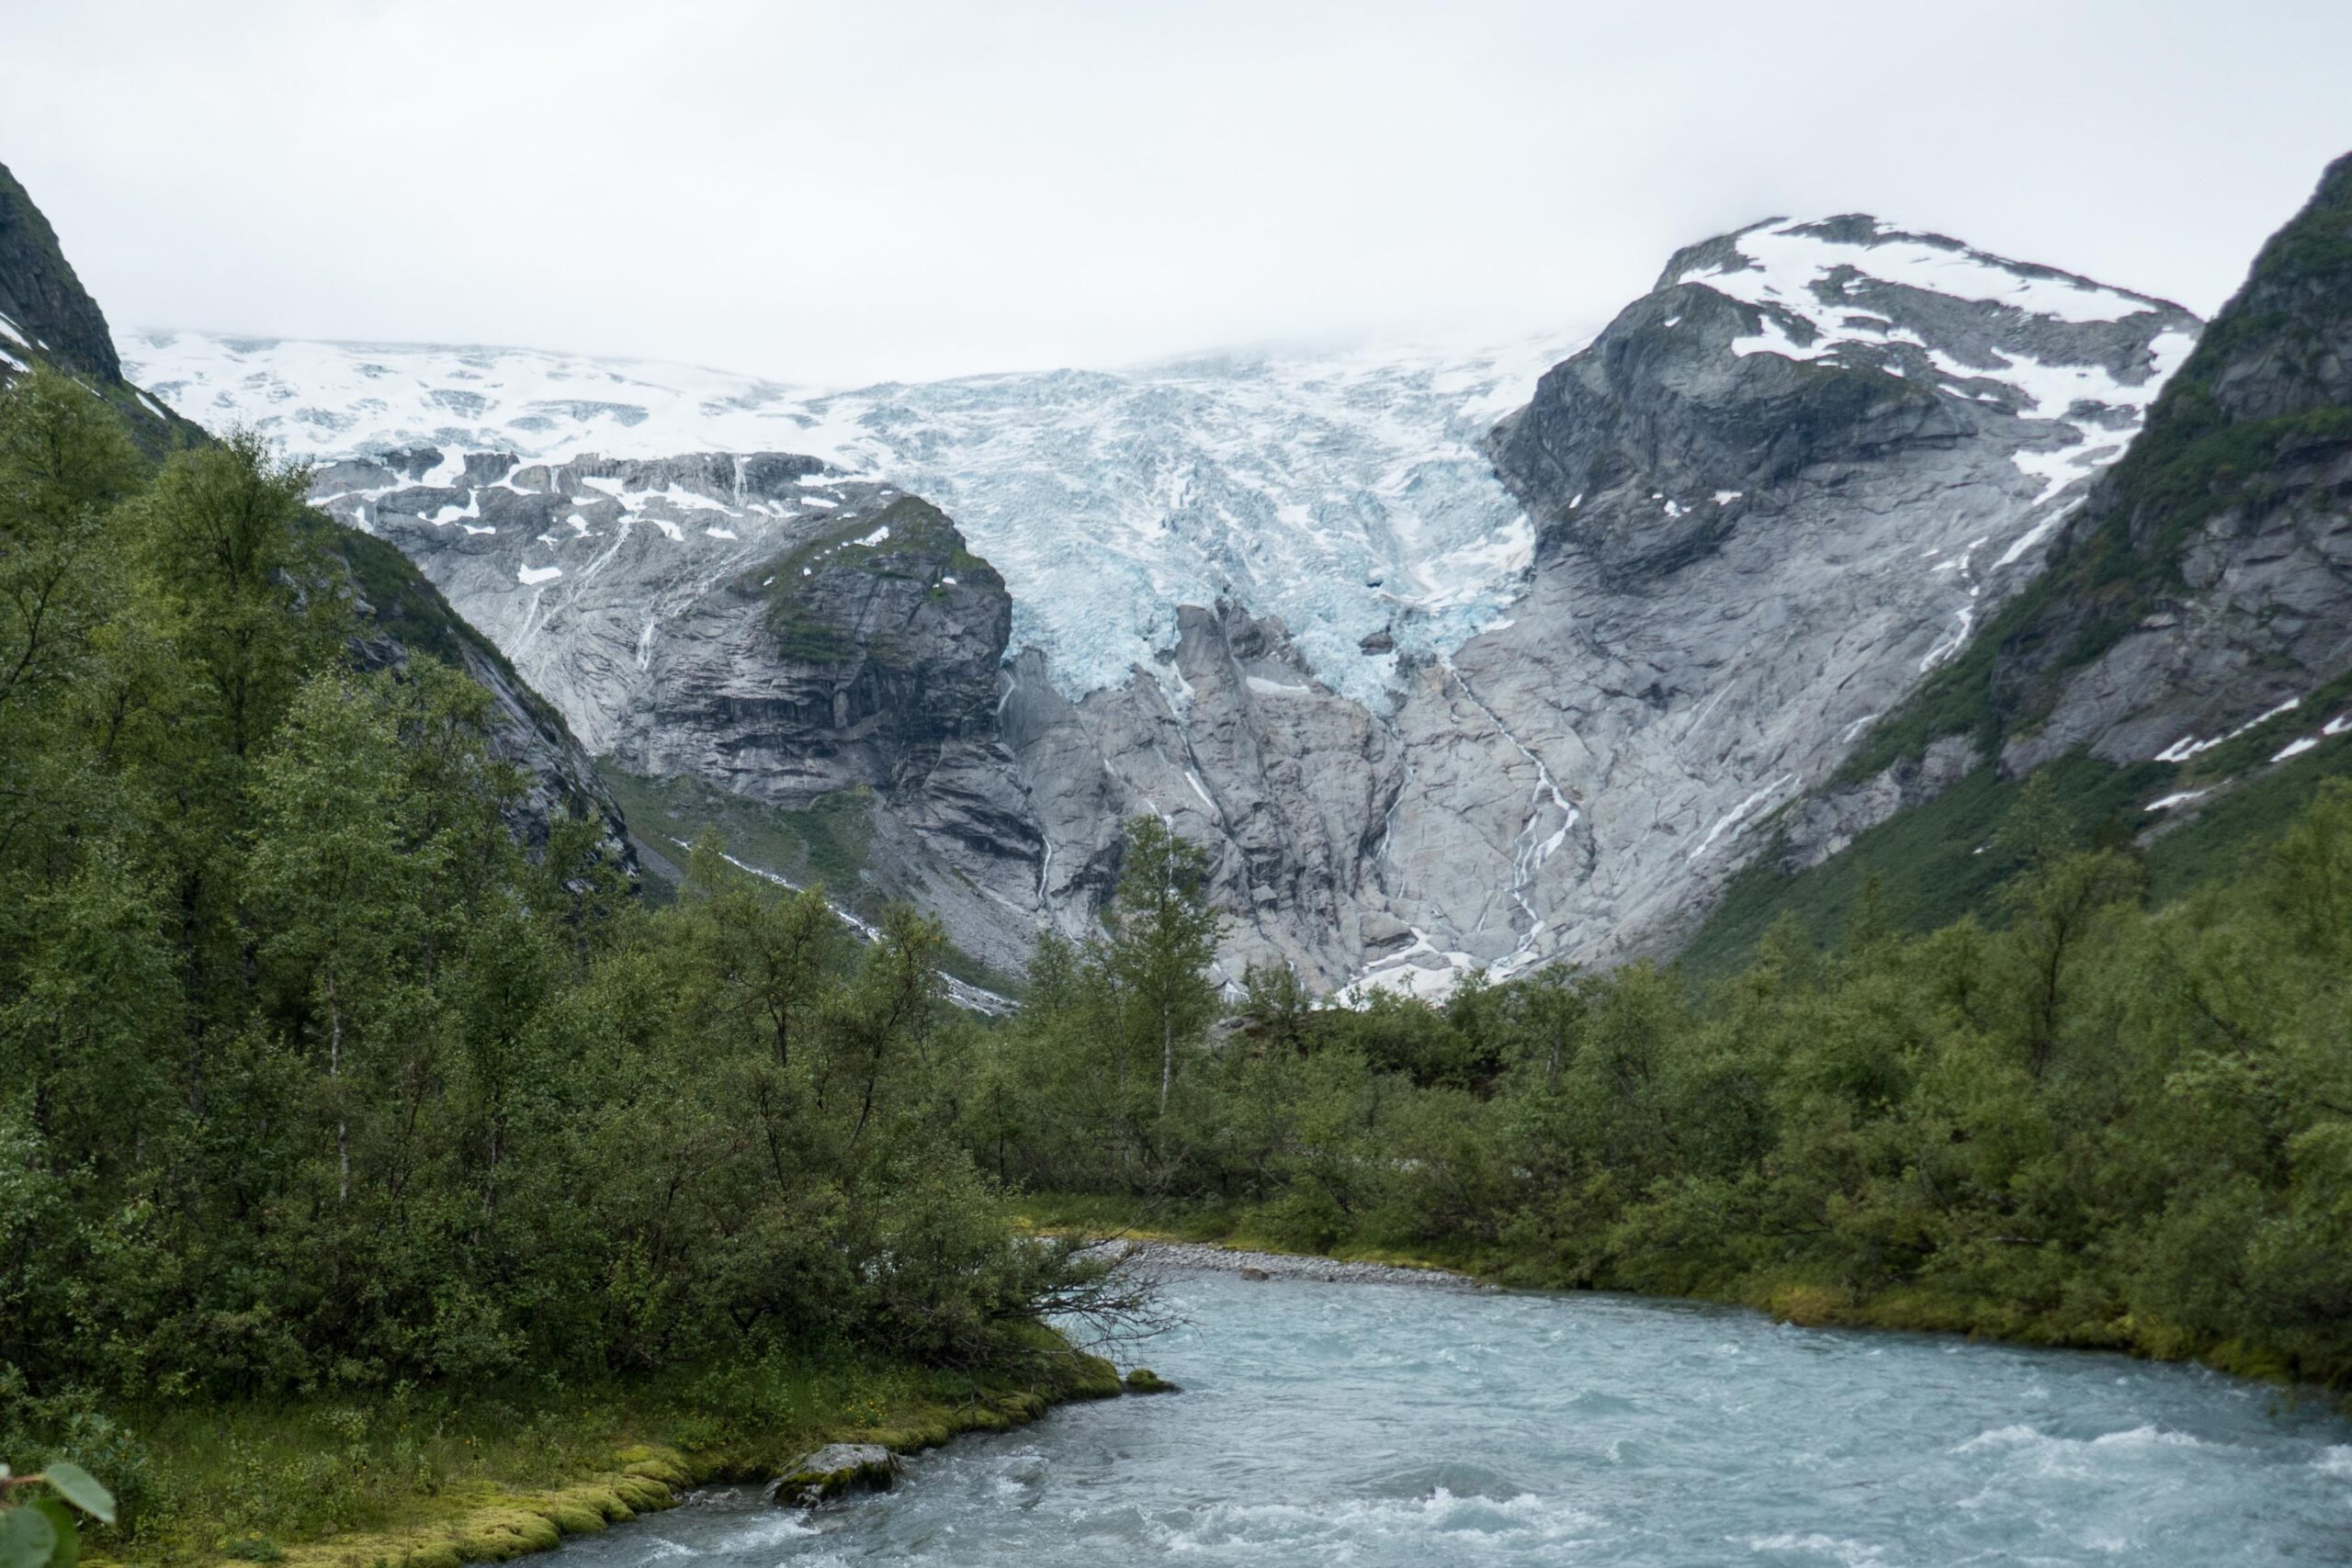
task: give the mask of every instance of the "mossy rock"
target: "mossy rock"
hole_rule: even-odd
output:
[[[657,1481],[673,1489],[684,1489],[692,1485],[692,1476],[683,1465],[671,1460],[654,1458],[626,1463],[623,1474]]]
[[[888,1449],[875,1443],[848,1444],[837,1442],[803,1456],[778,1479],[776,1500],[786,1506],[811,1507],[856,1489],[887,1489],[894,1483],[899,1468],[896,1455]]]
[[[1159,1376],[1148,1368],[1138,1367],[1130,1371],[1123,1381],[1125,1392],[1132,1394],[1148,1394],[1181,1393],[1181,1386]]]
[[[864,1435],[868,1442],[900,1454],[920,1451],[945,1445],[961,1428],[960,1424],[943,1415],[933,1419],[903,1427],[871,1428]]]
[[[624,1474],[616,1480],[613,1489],[628,1507],[639,1513],[664,1509],[673,1505],[674,1495],[669,1487],[655,1480]]]
[[[400,1568],[460,1568],[463,1560],[457,1547],[449,1542],[436,1542],[409,1549],[399,1559]]]
[[[624,1473],[650,1477],[680,1488],[692,1485],[695,1473],[684,1455],[673,1447],[637,1444],[620,1449],[614,1457]]]
[[[1043,1395],[1032,1390],[1023,1390],[1009,1393],[1000,1398],[999,1406],[1018,1423],[1024,1424],[1043,1416],[1049,1408],[1049,1404]]]
[[[468,1518],[457,1540],[458,1550],[466,1560],[502,1562],[530,1552],[553,1549],[561,1540],[557,1525],[537,1514],[516,1508],[486,1511]]]
[[[1125,1385],[1115,1367],[1105,1359],[1090,1355],[1080,1355],[1076,1368],[1069,1376],[1062,1389],[1063,1396],[1074,1399],[1115,1398],[1124,1392]]]
[[[566,1535],[577,1535],[600,1532],[607,1528],[607,1520],[601,1510],[572,1500],[557,1500],[545,1505],[538,1511]]]

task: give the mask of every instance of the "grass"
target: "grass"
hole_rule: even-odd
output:
[[[730,854],[803,886],[821,883],[837,902],[867,919],[876,911],[865,906],[877,903],[864,884],[873,833],[871,792],[861,788],[832,793],[802,808],[775,807],[729,793],[699,778],[684,775],[658,779],[638,774],[607,760],[598,762],[599,775],[614,794],[633,829],[673,863],[683,863],[684,850],[706,830],[717,831]]]
[[[1118,1393],[1116,1371],[1041,1332],[1011,1371],[968,1373],[827,1358],[712,1367],[697,1375],[572,1385],[524,1383],[491,1390],[205,1406],[170,1405],[119,1413],[141,1436],[148,1457],[141,1510],[129,1540],[96,1540],[95,1551],[124,1562],[166,1564],[281,1561],[303,1568],[449,1568],[462,1561],[500,1561],[670,1505],[693,1483],[773,1478],[806,1451],[831,1441],[876,1441],[901,1451],[933,1446],[964,1430],[1000,1430],[1035,1418],[1057,1402]]]
[[[1781,872],[1777,842],[1731,880],[1717,906],[1680,954],[1683,970],[1700,980],[1723,976],[1741,968],[1766,930],[1785,912],[1815,946],[1826,947],[1837,939],[1874,878],[1889,915],[1905,929],[1922,933],[1995,908],[1993,893],[2018,867],[1996,840],[2023,783],[2001,779],[1989,764],[1967,775],[1939,795],[1859,836],[1845,851],[1820,864],[1792,874]],[[2144,764],[2119,769],[2077,753],[2048,766],[2061,801],[2086,838],[2126,836],[2146,801],[2164,792],[2177,771],[2166,764]]]
[[[2193,821],[2154,840],[2146,856],[2149,897],[2159,903],[2177,898],[2210,882],[2243,873],[2253,859],[2276,843],[2307,808],[2322,779],[2332,776],[2352,776],[2352,734],[2327,739],[2316,750],[2253,776],[2204,808]],[[2320,716],[2330,710],[2306,708],[2304,728],[2315,729]],[[2278,743],[2275,738],[2263,742],[2275,751]]]
[[[1888,913],[1906,930],[1925,933],[1973,912],[1984,919],[1998,911],[1994,891],[2017,867],[1994,840],[2023,782],[2000,779],[1989,764],[1966,776],[1933,800],[1898,814],[1823,863],[1792,874],[1781,872],[1777,842],[1738,874],[1680,956],[1683,970],[1699,980],[1736,973],[1772,922],[1786,912],[1816,948],[1836,941],[1871,879],[1876,879]],[[2280,765],[2268,761],[2289,739],[2311,734],[2352,702],[2352,674],[2313,691],[2299,706],[2183,764],[2141,763],[2117,768],[2078,752],[2046,766],[2060,800],[2085,840],[2120,845],[2162,824],[2143,810],[2148,802],[2168,794],[2226,784],[2212,801],[2146,842],[2147,896],[2157,904],[2183,897],[2211,879],[2235,873],[2288,830],[2324,777],[2352,773],[2352,736],[2327,738],[2314,750]]]

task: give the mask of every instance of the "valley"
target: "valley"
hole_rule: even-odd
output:
[[[2342,1553],[2352,1337],[2352,155],[2333,162],[2210,321],[2157,297],[1861,214],[1768,219],[1689,243],[1607,321],[1486,344],[1315,343],[852,389],[543,350],[111,328],[26,188],[0,169],[0,1568],[96,1562],[437,1568],[559,1550],[578,1562],[1091,1560],[1888,1562],[2334,1560]]]

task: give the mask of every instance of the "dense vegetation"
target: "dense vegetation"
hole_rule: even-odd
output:
[[[1118,933],[1082,949],[1048,948],[1023,1020],[989,1040],[963,1121],[974,1156],[1010,1182],[1098,1199],[1063,1208],[1179,1227],[1206,1210],[1233,1232],[1295,1247],[1401,1252],[1466,1263],[1514,1282],[1696,1294],[1762,1303],[1801,1318],[1963,1329],[2074,1345],[2122,1347],[2352,1388],[2352,784],[2329,779],[2294,827],[2232,879],[2159,908],[2146,903],[2143,859],[2128,846],[2087,845],[2042,776],[2021,791],[1999,825],[1996,850],[2015,868],[1985,908],[1922,937],[1902,934],[1873,888],[1827,955],[1783,922],[1744,973],[1695,993],[1682,974],[1639,964],[1604,976],[1551,970],[1507,986],[1466,987],[1442,1008],[1387,999],[1357,1012],[1311,1010],[1285,973],[1252,973],[1240,1032],[1203,1033],[1216,1010],[1204,981],[1149,960],[1176,947],[1165,912],[1137,897]],[[1142,822],[1141,890],[1196,886],[1197,861]],[[1164,1094],[1162,1039],[1170,1017],[1188,1041]]]
[[[141,1436],[279,1404],[378,1409],[353,1431],[448,1430],[452,1404],[504,1389],[519,1413],[574,1388],[752,1391],[808,1366],[993,1371],[1041,1346],[1035,1324],[1087,1280],[1060,1248],[1016,1242],[1000,1197],[952,1136],[973,1028],[940,1003],[936,926],[897,911],[871,946],[853,940],[820,898],[744,877],[705,847],[674,903],[645,908],[592,822],[559,820],[534,861],[501,820],[520,785],[484,741],[488,694],[422,652],[368,671],[347,566],[302,504],[307,477],[245,439],[181,450],[150,470],[106,405],[69,378],[36,372],[0,392],[0,1457],[78,1460],[115,1486],[134,1532],[213,1505],[151,1473]]]

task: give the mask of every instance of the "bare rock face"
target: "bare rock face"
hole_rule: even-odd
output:
[[[0,165],[0,373],[37,355],[60,369],[107,386],[122,381],[122,371],[105,318],[68,262],[48,220],[4,165]]]
[[[1402,781],[1401,750],[1391,730],[1361,705],[1324,687],[1291,645],[1283,626],[1228,604],[1180,607],[1178,644],[1159,665],[1073,704],[1053,688],[1041,656],[1027,654],[1008,671],[1002,728],[1044,836],[1039,905],[1069,931],[1091,923],[1115,881],[1121,824],[1127,816],[1152,810],[1211,851],[1215,893],[1234,917],[1225,967],[1230,978],[1249,961],[1288,962],[1330,984],[1352,972],[1363,941],[1359,926],[1373,857]]]
[[[1205,847],[1230,924],[1221,970],[1283,961],[1315,982],[1440,990],[1468,969],[1617,958],[1666,946],[1758,841],[1747,829],[1832,773],[1860,736],[2039,569],[2045,540],[2092,475],[2119,454],[2198,325],[2178,308],[1856,218],[1765,224],[1689,249],[1587,349],[1553,368],[1491,438],[1493,462],[1533,524],[1532,560],[1507,619],[1439,651],[1412,627],[1349,633],[1346,645],[1392,671],[1382,685],[1317,669],[1291,628],[1233,600],[1170,606],[1173,641],[1115,684],[1073,692],[1038,649],[1013,648],[1005,585],[941,513],[899,491],[777,454],[554,463],[418,449],[324,469],[320,492],[344,519],[398,543],[562,710],[590,750],[647,777],[689,776],[786,808],[855,789],[872,802],[866,876],[937,911],[967,952],[1015,970],[1039,928],[1090,931],[1116,881],[1124,820],[1149,810]],[[1800,839],[1821,852],[1949,777],[1946,759],[1805,809]]]
[[[2133,452],[2101,480],[2070,525],[2050,591],[2003,640],[1992,680],[2010,736],[2001,753],[2005,770],[2020,773],[2081,746],[2111,763],[2187,760],[2256,721],[2301,702],[2352,668],[2352,156],[2331,165],[2308,206],[2263,248],[2246,281],[2160,399]]]
[[[1280,957],[1324,984],[1369,974],[1369,983],[1429,992],[1473,967],[1510,972],[1545,960],[1608,961],[1667,947],[1761,840],[1749,828],[1831,775],[1870,725],[1964,644],[1982,617],[2032,579],[2053,529],[2093,475],[2119,455],[2199,324],[2177,307],[1849,217],[1815,225],[1768,224],[1690,249],[1590,346],[1543,378],[1532,403],[1496,429],[1491,453],[1537,525],[1535,562],[1510,619],[1441,657],[1405,660],[1389,702],[1363,708],[1329,692],[1275,628],[1229,607],[1184,611],[1179,644],[1163,664],[1073,704],[1052,695],[1035,661],[1014,664],[1005,728],[1050,848],[1039,899],[1047,910],[1089,912],[1114,874],[1118,816],[1147,807],[1213,849],[1223,900],[1238,914],[1227,964]],[[1951,747],[1865,790],[1808,807],[1799,839],[1816,855],[1966,773],[1968,759]]]
[[[933,507],[887,486],[828,478],[815,459],[778,454],[695,455],[655,461],[586,458],[558,465],[427,448],[336,463],[319,472],[316,498],[340,519],[396,544],[509,654],[521,676],[559,704],[590,750],[640,776],[693,776],[763,804],[797,809],[845,791],[865,794],[871,862],[882,885],[940,913],[958,944],[988,964],[1018,970],[1034,941],[1036,839],[994,716],[1011,606],[1001,581]]]
[[[2179,308],[1855,218],[1807,225],[1769,223],[1688,250],[1584,352],[1545,375],[1531,405],[1497,427],[1491,450],[1538,525],[1536,568],[1512,618],[1421,673],[1402,705],[1410,776],[1389,839],[1388,886],[1439,922],[1416,921],[1419,964],[1549,959],[1606,960],[1664,948],[1758,841],[1747,829],[1830,775],[1868,727],[1964,644],[1981,617],[2031,580],[2048,536],[2091,475],[2117,456],[2198,324]],[[1868,810],[1831,808],[1827,837]],[[1913,788],[1949,782],[1941,765]]]
[[[1981,766],[1984,759],[1969,737],[1946,735],[1930,743],[1920,757],[1899,759],[1863,782],[1811,795],[1788,811],[1781,818],[1783,847],[1779,869],[1789,874],[1820,864],[1847,848],[1859,835],[1887,821],[1905,810],[1929,801]]]

